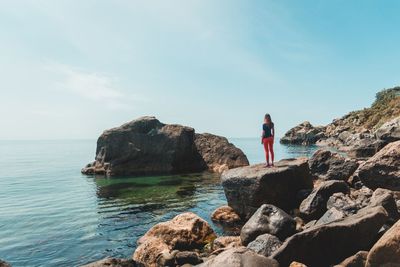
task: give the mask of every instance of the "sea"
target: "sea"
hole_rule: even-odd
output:
[[[95,158],[96,140],[44,140],[42,141],[0,141],[0,258],[15,266],[78,266],[108,257],[118,257],[127,258],[131,257],[136,247],[136,240],[155,224],[172,218],[182,212],[191,211],[208,221],[218,234],[225,235],[224,230],[210,220],[211,212],[226,202],[219,175],[205,172],[195,174],[141,177],[124,177],[108,178],[81,175],[80,169]],[[265,161],[263,147],[258,138],[229,138],[231,142],[243,150],[252,164]],[[309,157],[317,148],[313,146],[286,146],[275,142],[275,160],[304,156]]]

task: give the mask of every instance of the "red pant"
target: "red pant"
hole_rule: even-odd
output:
[[[273,145],[274,139],[273,137],[269,137],[267,138],[263,138],[263,143],[265,151],[266,156],[266,160],[269,165],[269,154],[271,154],[272,164],[274,161],[274,154]]]

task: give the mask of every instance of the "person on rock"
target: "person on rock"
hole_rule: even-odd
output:
[[[264,117],[264,123],[262,127],[262,133],[261,142],[264,146],[265,153],[266,157],[266,167],[270,167],[274,166],[274,152],[273,147],[275,131],[274,127],[274,123],[273,123],[270,115],[266,114]],[[270,154],[271,156],[271,165],[270,162]]]

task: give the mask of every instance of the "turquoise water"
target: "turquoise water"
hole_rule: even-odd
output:
[[[193,211],[211,223],[209,218],[212,210],[227,203],[217,175],[208,173],[176,176],[125,178],[97,178],[81,175],[80,168],[94,159],[96,140],[70,140],[68,141],[0,141],[0,258],[9,262],[14,266],[77,266],[109,256],[120,257],[130,257],[135,249],[137,238],[144,234],[153,224],[167,220],[184,211]],[[251,163],[263,162],[264,154],[259,139],[230,139],[247,154]],[[276,159],[301,156],[309,156],[316,147],[289,147],[276,144]],[[221,235],[224,231],[212,223],[213,228]]]

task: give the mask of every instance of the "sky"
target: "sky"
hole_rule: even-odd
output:
[[[379,90],[399,85],[400,39],[399,1],[347,0],[315,1],[223,0],[145,0],[141,1],[129,0],[56,0],[0,0],[0,139],[96,139],[104,130],[145,115],[152,115],[166,123],[176,123],[191,126],[198,132],[208,132],[229,137],[259,137],[264,114],[270,113],[275,124],[277,135],[281,136],[291,127],[306,120],[316,125],[326,124],[350,111],[370,106]]]

